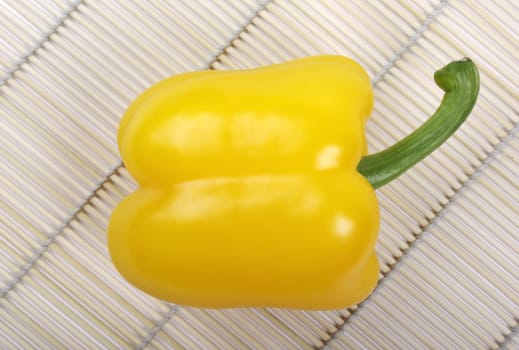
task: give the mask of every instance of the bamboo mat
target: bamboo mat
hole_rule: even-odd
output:
[[[515,1],[356,1],[239,0],[188,1],[0,0],[0,349],[466,349],[519,349],[518,323],[519,313],[519,132],[519,4]],[[382,277],[374,293],[359,306],[343,310],[315,312],[275,309],[204,310],[168,304],[139,292],[118,276],[109,259],[106,246],[106,225],[112,208],[136,186],[118,157],[115,138],[119,119],[130,101],[147,87],[165,77],[192,70],[248,68],[320,53],[348,55],[362,63],[372,78],[376,99],[375,108],[366,130],[371,153],[387,147],[420,125],[436,108],[443,93],[433,82],[432,73],[450,61],[469,56],[480,69],[482,85],[479,100],[469,119],[449,141],[406,174],[378,191],[382,222],[377,249]]]

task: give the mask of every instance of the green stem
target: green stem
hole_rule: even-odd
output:
[[[445,93],[440,105],[433,115],[422,125],[409,135],[392,146],[382,151],[362,158],[357,168],[360,173],[367,178],[374,188],[378,188],[391,181],[419,162],[431,153],[451,136],[467,118],[475,104],[479,90],[479,74],[475,64],[467,58],[462,60],[453,62],[436,72],[434,76],[436,83]]]

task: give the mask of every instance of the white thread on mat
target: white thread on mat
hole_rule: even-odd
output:
[[[0,290],[0,299],[4,297],[21,279],[25,275],[30,271],[30,270],[47,250],[57,237],[67,229],[71,223],[97,195],[97,191],[103,187],[109,181],[111,176],[117,173],[118,167],[108,174],[100,184],[96,188],[96,190],[79,205],[77,210],[66,220],[62,226],[55,231],[41,244],[40,248],[36,250],[34,254],[20,269],[18,273],[14,275],[13,279],[5,285],[5,287]]]
[[[510,333],[506,334],[502,342],[498,343],[499,349],[507,349],[508,345],[513,344],[511,343],[517,340],[516,338],[519,336],[518,330],[519,328],[519,319],[516,319],[516,325],[510,329]]]
[[[384,65],[380,71],[372,80],[372,84],[375,85],[388,73],[395,64],[404,54],[408,52],[411,46],[415,45],[432,23],[436,20],[437,16],[441,14],[445,6],[449,4],[447,0],[441,0],[434,8],[434,10],[429,14],[427,16],[424,22],[417,29],[401,49],[399,49],[391,59]]]
[[[370,300],[384,284],[386,280],[396,268],[402,264],[409,256],[409,252],[417,247],[420,241],[424,240],[430,231],[436,226],[438,221],[444,216],[470,186],[484,171],[495,158],[500,154],[502,150],[511,140],[517,136],[516,134],[519,130],[519,125],[515,125],[514,128],[508,131],[505,137],[500,140],[499,144],[495,145],[493,150],[487,156],[484,160],[468,177],[457,191],[450,197],[448,202],[436,213],[436,216],[425,225],[420,233],[416,235],[416,240],[410,244],[407,248],[403,250],[401,256],[395,258],[395,261],[387,272],[383,273],[383,277],[379,282],[372,294],[357,306],[344,321],[346,321],[331,334],[329,339],[325,341],[323,346],[319,349],[332,349],[331,346],[337,336],[343,331],[349,320],[353,318],[358,310]]]
[[[8,80],[12,78],[16,72],[20,70],[23,64],[25,64],[39,49],[43,47],[43,45],[49,41],[52,35],[56,33],[66,20],[70,18],[72,13],[77,10],[80,5],[85,1],[83,0],[76,0],[69,8],[65,10],[63,16],[60,17],[56,22],[35,44],[29,51],[20,58],[18,62],[14,63],[12,67],[8,70],[5,73],[0,79],[0,87],[6,84]]]
[[[141,343],[136,346],[135,349],[138,350],[144,349],[153,339],[163,328],[171,319],[178,311],[181,308],[177,305],[171,305],[169,311],[164,315],[162,320],[155,325],[149,332],[144,338],[143,336]]]
[[[239,31],[237,31],[235,35],[229,40],[227,44],[222,46],[214,57],[214,59],[206,66],[209,68],[214,68],[213,65],[220,60],[220,57],[225,54],[228,49],[233,46],[234,41],[238,39],[243,33],[247,31],[249,26],[252,25],[254,20],[260,16],[260,12],[264,11],[267,7],[273,0],[262,0],[264,1],[258,9],[251,14],[246,22]]]

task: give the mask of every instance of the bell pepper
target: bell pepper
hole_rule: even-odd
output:
[[[450,136],[468,116],[475,102],[479,85],[477,70],[470,60],[454,62],[435,74],[437,83],[446,93],[438,110],[422,127],[390,148],[368,156],[364,127],[373,106],[373,93],[368,75],[358,63],[345,57],[325,55],[305,58],[252,70],[195,72],[178,75],[160,82],[148,89],[132,103],[121,120],[117,142],[124,164],[140,186],[114,208],[108,228],[109,252],[118,271],[132,284],[158,298],[184,305],[213,308],[262,306],[307,309],[338,309],[360,302],[375,288],[379,274],[375,247],[379,226],[379,210],[374,189],[392,180],[430,153]]]

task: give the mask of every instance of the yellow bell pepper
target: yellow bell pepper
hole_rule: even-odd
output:
[[[229,307],[262,306],[308,309],[332,309],[345,307],[362,301],[377,284],[379,269],[374,249],[379,225],[379,212],[374,188],[403,173],[404,165],[394,165],[395,151],[363,157],[367,151],[364,127],[373,105],[373,94],[368,76],[359,64],[348,58],[337,56],[316,56],[256,69],[237,71],[206,71],[183,74],[165,80],[151,87],[133,102],[121,121],[118,137],[118,144],[125,165],[139,185],[138,190],[128,196],[114,210],[108,227],[108,245],[113,262],[121,274],[138,288],[161,299],[185,305],[214,308]]]

